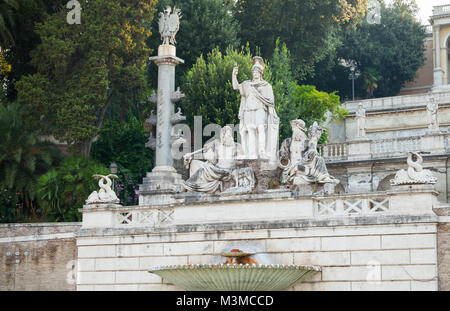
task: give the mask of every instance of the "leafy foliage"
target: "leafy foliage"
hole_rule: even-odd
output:
[[[19,198],[18,194],[7,189],[2,189],[4,190],[0,190],[0,223],[10,223],[14,222],[19,219],[19,214],[20,210]]]
[[[8,47],[14,43],[13,33],[13,29],[16,23],[14,16],[15,11],[19,9],[19,4],[17,0],[0,0],[0,47],[4,48]]]
[[[40,42],[40,38],[35,31],[34,24],[37,22],[41,22],[46,18],[47,14],[51,14],[62,8],[68,1],[56,0],[14,0],[18,3],[19,9],[13,11],[13,19],[15,23],[12,29],[13,43],[7,46],[3,46],[7,62],[11,65],[11,71],[6,74],[0,74],[7,79],[4,80],[7,91],[8,99],[12,101],[17,100],[17,93],[14,87],[15,83],[25,74],[31,74],[36,72],[30,64],[30,52],[35,49]]]
[[[294,78],[301,79],[313,74],[314,64],[324,58],[334,46],[334,35],[339,29],[340,25],[353,20],[365,11],[366,0],[306,0],[302,1],[294,0],[279,1],[275,0],[237,0],[234,9],[234,15],[241,25],[240,37],[243,43],[248,42],[261,48],[262,54],[265,58],[270,58],[275,50],[277,37],[286,44],[295,59]]]
[[[425,29],[415,17],[418,10],[414,0],[396,0],[387,5],[381,1],[381,24],[370,24],[364,19],[356,26],[345,29],[341,34],[342,45],[338,48],[335,63],[331,70],[323,72],[317,79],[310,81],[322,89],[329,91],[338,90],[343,98],[351,98],[351,83],[347,78],[350,73],[349,69],[339,64],[338,59],[342,59],[355,62],[361,74],[355,82],[355,93],[359,98],[393,96],[397,94],[405,83],[414,79],[417,71],[424,63],[424,49]]]
[[[118,105],[126,111],[130,104],[137,101],[144,95],[146,90],[145,67],[150,50],[146,46],[145,40],[152,34],[146,28],[148,22],[152,20],[155,0],[136,0],[131,2],[126,0],[97,0],[90,1],[84,5],[81,24],[70,25],[66,21],[66,11],[60,11],[50,16],[42,23],[37,23],[36,30],[42,42],[32,53],[32,64],[37,70],[36,74],[25,76],[16,84],[19,101],[28,107],[27,120],[43,133],[53,134],[57,139],[65,141],[74,149],[88,155],[94,137],[102,126],[107,109],[112,105]]]
[[[26,213],[32,213],[35,217],[36,213],[36,207],[32,201],[35,197],[37,182],[37,178],[45,172],[60,159],[59,151],[50,143],[39,141],[33,132],[29,131],[23,122],[20,115],[22,110],[18,103],[14,103],[7,105],[0,105],[0,189],[7,189],[11,191],[20,193],[21,198],[25,203]]]
[[[200,56],[190,70],[186,72],[182,88],[186,95],[183,101],[184,112],[187,117],[187,121],[192,129],[193,123],[193,117],[196,115],[202,116],[202,120],[203,124],[215,123],[224,126],[228,124],[239,124],[238,115],[240,103],[240,97],[239,92],[233,90],[231,79],[232,77],[232,71],[235,64],[239,65],[239,70],[238,79],[240,82],[251,78],[252,56],[247,48],[239,51],[229,46],[226,51],[225,55],[217,48],[208,54],[206,59],[202,56]]]
[[[295,101],[298,107],[300,107],[300,116],[305,122],[308,127],[315,121],[321,124],[325,123],[328,117],[332,120],[338,120],[343,118],[348,113],[341,105],[339,96],[334,93],[329,93],[318,91],[315,86],[307,85],[303,85],[301,86],[296,86],[295,91]],[[327,116],[327,111],[331,115]]]
[[[83,156],[72,156],[67,158],[56,168],[52,169],[38,179],[38,201],[48,221],[63,221],[68,222],[81,220],[81,215],[78,211],[83,205],[90,194],[94,190],[98,191],[98,181],[91,177],[95,174],[109,175],[109,171],[104,165]]]
[[[0,51],[0,75],[2,76],[6,76],[11,70],[11,66],[7,61],[5,55],[6,54],[2,51]]]
[[[91,151],[92,158],[108,166],[114,161],[119,167],[118,174],[119,178],[116,182],[116,190],[123,205],[129,205],[137,204],[136,192],[139,184],[147,172],[150,171],[153,165],[153,153],[150,149],[145,147],[149,134],[144,128],[141,121],[130,115],[128,122],[125,124],[113,121],[106,122],[104,127],[100,132],[99,140],[93,144],[92,153]]]
[[[291,127],[288,121],[298,118],[300,113],[300,108],[295,104],[294,97],[296,83],[293,77],[292,70],[292,61],[290,53],[285,43],[281,44],[279,39],[277,40],[272,59],[267,65],[264,76],[267,81],[272,84],[275,100],[275,107],[280,120],[280,142],[291,135]]]

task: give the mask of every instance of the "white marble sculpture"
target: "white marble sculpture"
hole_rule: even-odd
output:
[[[99,192],[95,191],[91,193],[86,201],[86,204],[114,204],[121,203],[117,196],[115,192],[111,189],[112,183],[111,178],[116,179],[118,178],[115,174],[110,174],[106,176],[102,175],[97,175],[97,174],[92,177],[100,179],[98,184],[100,188]]]
[[[326,183],[336,184],[340,182],[330,175],[327,170],[324,160],[317,151],[317,147],[318,141],[322,134],[323,130],[316,122],[309,128],[309,134],[307,137],[306,132],[305,123],[302,119],[291,121],[293,134],[291,138],[284,140],[279,152],[279,165],[283,170],[281,179],[283,184],[289,183],[294,185],[298,185],[315,183],[328,184]]]
[[[265,66],[262,57],[253,57],[254,64],[252,68],[253,79],[245,81],[240,84],[237,79],[238,71],[238,66],[235,65],[232,75],[232,79],[233,89],[240,91],[241,99],[239,114],[240,123],[239,128],[243,152],[242,159],[267,159],[276,162],[276,152],[278,145],[279,118],[276,113],[274,106],[274,96],[272,86],[262,78]]]
[[[159,31],[161,35],[162,44],[165,45],[170,44],[175,45],[176,43],[175,37],[179,29],[180,20],[180,16],[181,10],[174,6],[174,10],[173,14],[170,6],[166,6],[164,13],[160,12],[159,15],[160,16],[159,23]]]
[[[439,131],[438,112],[438,104],[435,99],[434,95],[430,95],[428,99],[428,102],[426,107],[427,111],[427,115],[428,127],[429,131],[434,132],[435,132]]]
[[[418,152],[408,152],[408,159],[407,157],[408,169],[406,170],[402,169],[396,173],[395,178],[391,181],[391,185],[398,185],[421,184],[434,184],[437,182],[437,178],[435,178],[430,170],[424,169],[422,168],[423,159]]]
[[[355,113],[357,124],[357,137],[365,137],[366,135],[366,112],[361,103],[358,106],[358,111],[357,109]]]
[[[220,138],[208,143],[201,149],[183,156],[185,166],[189,168],[190,178],[184,182],[183,187],[190,192],[199,192],[214,193],[219,190],[222,191],[222,182],[230,180],[232,176],[232,172],[236,164],[236,157],[240,149],[240,145],[234,142],[232,127],[226,126],[221,129]],[[204,161],[193,159],[194,155],[202,153]]]

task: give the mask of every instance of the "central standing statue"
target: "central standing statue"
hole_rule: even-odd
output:
[[[232,81],[233,89],[240,91],[241,99],[239,114],[240,124],[239,129],[243,154],[239,157],[242,159],[265,159],[273,162],[277,161],[278,136],[279,120],[274,107],[274,96],[272,86],[263,79],[263,74],[265,65],[263,59],[259,56],[253,58],[253,66],[251,70],[254,79],[245,81],[240,84],[237,79],[238,69],[237,65],[233,66]]]

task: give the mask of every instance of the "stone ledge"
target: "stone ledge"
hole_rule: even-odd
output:
[[[221,223],[178,225],[154,228],[102,228],[82,229],[76,233],[76,237],[114,236],[119,235],[167,234],[194,232],[222,231],[243,230],[258,230],[281,229],[293,229],[298,228],[321,227],[351,226],[370,225],[408,224],[425,223],[438,223],[438,215],[377,215],[373,216],[340,217],[324,219],[304,219],[269,221]]]

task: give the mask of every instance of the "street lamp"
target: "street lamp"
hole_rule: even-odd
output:
[[[114,162],[112,163],[111,163],[109,167],[111,175],[112,174],[117,174],[118,170],[118,165]],[[112,178],[112,183],[113,191],[115,191],[114,183],[114,179],[116,178]]]
[[[357,71],[356,70],[356,65],[352,62],[350,66],[350,72],[349,79],[352,80],[352,99],[354,102],[355,98],[355,78],[356,80],[359,76],[361,74]]]
[[[118,165],[114,162],[112,163],[111,163],[109,167],[111,174],[116,174],[118,171]]]

